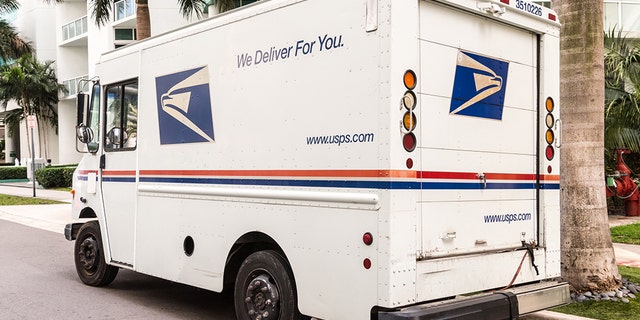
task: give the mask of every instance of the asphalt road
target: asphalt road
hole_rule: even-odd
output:
[[[72,256],[73,242],[66,241],[61,234],[0,220],[0,319],[195,319],[235,319],[231,297],[175,283],[125,270],[121,270],[113,283],[107,287],[99,288],[90,287],[82,284],[76,273]]]

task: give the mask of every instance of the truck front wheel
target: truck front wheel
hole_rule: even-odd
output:
[[[74,256],[76,271],[83,283],[96,287],[108,285],[114,280],[118,272],[118,268],[107,264],[103,252],[103,245],[99,226],[96,220],[85,223],[79,230],[74,247]]]
[[[267,250],[256,252],[248,256],[240,266],[236,279],[234,290],[234,301],[237,319],[242,320],[296,320],[300,318],[297,308],[297,298],[292,273],[286,261],[281,255],[274,251]]]

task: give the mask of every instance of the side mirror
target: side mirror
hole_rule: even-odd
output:
[[[82,124],[81,124],[76,127],[76,132],[77,140],[86,145],[86,151],[82,151],[78,149],[78,145],[76,143],[76,149],[80,152],[87,152],[94,153],[98,151],[98,143],[93,142],[94,134],[92,129]]]
[[[128,134],[122,128],[118,127],[113,127],[115,128],[110,129],[108,133],[107,134],[107,144],[111,146],[117,148],[124,144],[128,139]]]
[[[89,127],[86,126],[82,124],[79,124],[76,128],[76,133],[77,139],[81,142],[86,144],[87,143],[91,142],[93,139],[93,130]]]
[[[87,123],[85,117],[87,113],[89,105],[89,95],[85,93],[78,93],[76,98],[77,112],[77,123],[75,123],[79,126],[83,124],[83,123]]]

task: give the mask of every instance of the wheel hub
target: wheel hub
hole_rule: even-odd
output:
[[[250,319],[261,320],[276,320],[279,316],[278,301],[279,303],[279,295],[278,288],[269,279],[271,278],[265,274],[261,274],[252,280],[247,287],[245,302]]]
[[[80,260],[81,265],[82,264],[83,268],[87,270],[91,270],[95,268],[97,264],[98,259],[98,248],[97,241],[93,238],[89,237],[89,238],[84,239],[80,246],[79,254]]]

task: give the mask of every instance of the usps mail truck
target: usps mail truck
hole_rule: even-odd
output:
[[[233,293],[237,319],[448,319],[509,319],[569,302],[568,285],[560,281],[559,188],[559,23],[553,10],[522,0],[264,0],[101,55],[96,66],[90,93],[78,96],[78,148],[85,153],[74,175],[73,223],[66,226],[66,238],[75,241],[74,257],[79,278],[90,286],[104,286],[114,280],[119,269],[126,269],[213,291]]]

